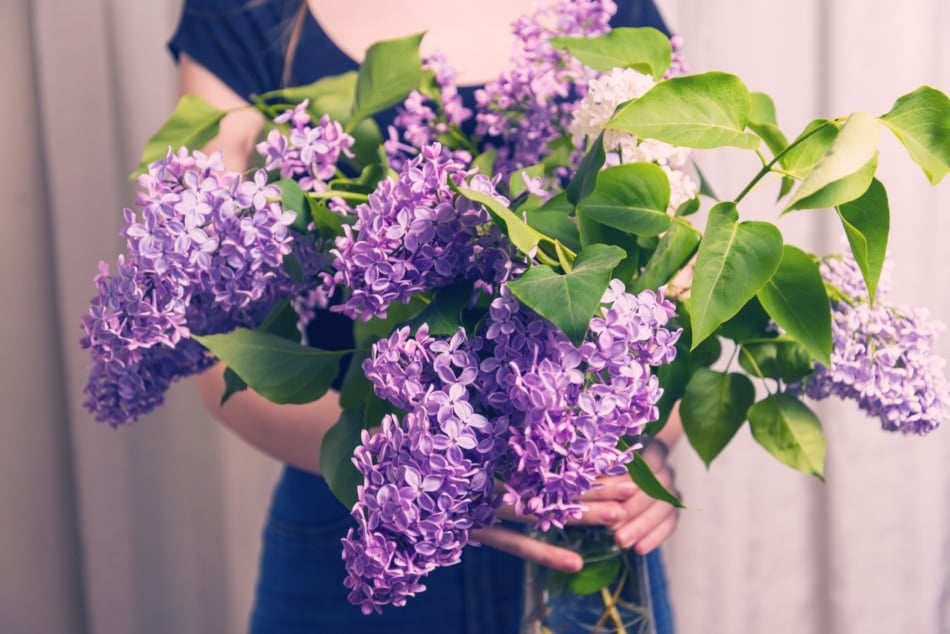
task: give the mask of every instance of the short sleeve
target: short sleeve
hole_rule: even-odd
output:
[[[658,9],[652,0],[617,0],[618,10],[611,22],[613,27],[652,27],[657,29],[669,36],[670,32]]]
[[[298,0],[185,0],[178,26],[167,47],[177,62],[181,54],[185,53],[215,75],[242,97],[249,100],[252,95],[279,88],[284,64],[284,44],[294,12],[299,5]]]

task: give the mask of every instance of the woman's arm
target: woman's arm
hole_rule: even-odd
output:
[[[330,392],[318,401],[302,405],[276,405],[252,390],[245,390],[234,395],[222,406],[220,402],[224,389],[224,366],[220,362],[197,377],[196,382],[206,408],[216,418],[254,447],[283,462],[314,473],[320,472],[320,446],[327,431],[337,420],[340,413],[337,393]],[[245,107],[247,103],[215,75],[183,53],[179,61],[179,90],[181,94],[197,94],[217,108],[229,111],[221,123],[219,135],[205,147],[205,151],[222,151],[224,164],[229,170],[243,171],[247,166],[264,123],[262,115],[254,109]]]
[[[229,170],[244,171],[247,167],[258,137],[263,128],[264,118],[256,109],[248,107],[248,102],[236,93],[218,77],[182,51],[179,58],[178,69],[178,90],[180,95],[191,94],[200,96],[213,106],[228,113],[221,122],[219,134],[203,149],[208,152],[222,151],[224,163]]]

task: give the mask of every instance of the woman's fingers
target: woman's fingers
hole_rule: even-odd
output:
[[[594,487],[579,498],[581,501],[588,502],[607,500],[625,500],[635,494],[639,489],[627,474],[623,475],[608,477],[597,480]]]
[[[631,519],[615,528],[615,540],[618,545],[625,548],[640,544],[640,542],[648,537],[661,538],[656,542],[656,546],[671,533],[678,520],[678,510],[668,503],[657,501],[644,495],[645,504],[639,500],[634,500],[631,504],[637,504],[637,512],[630,512]],[[669,527],[669,532],[665,533],[661,532],[656,535],[652,534],[663,525]]]
[[[623,521],[627,518],[628,514],[624,507],[623,502],[615,500],[596,502],[583,501],[585,509],[580,518],[566,521],[567,525],[613,525]],[[532,515],[517,515],[513,507],[509,505],[501,505],[497,512],[497,516],[502,520],[526,523],[534,523],[537,518]]]
[[[543,565],[547,567],[570,573],[579,571],[583,566],[583,561],[580,555],[570,550],[554,546],[538,540],[518,531],[499,525],[472,531],[472,536],[478,541],[485,545],[508,553],[517,557]]]
[[[679,515],[678,510],[674,510],[651,531],[644,537],[636,541],[634,548],[639,554],[643,555],[647,554],[662,544],[666,539],[672,535],[678,524]]]

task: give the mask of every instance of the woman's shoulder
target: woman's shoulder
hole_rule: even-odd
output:
[[[185,0],[176,29],[168,43],[168,49],[176,60],[184,53],[212,72],[244,98],[279,87],[288,27],[300,5],[300,0]]]

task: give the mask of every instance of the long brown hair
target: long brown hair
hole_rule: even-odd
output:
[[[292,78],[292,74],[293,60],[297,50],[304,25],[309,13],[309,8],[307,0],[301,0],[300,4],[290,21],[288,22],[284,37],[282,37],[284,45],[284,60],[283,71],[281,79],[281,84],[286,87],[290,82]]]

